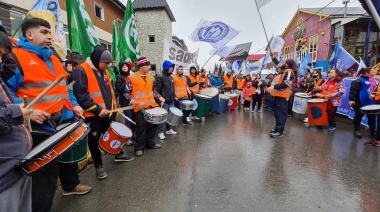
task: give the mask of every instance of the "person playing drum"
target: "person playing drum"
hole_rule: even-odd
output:
[[[175,93],[178,99],[174,103],[177,108],[180,108],[180,101],[188,100],[188,93],[190,93],[190,91],[187,85],[187,81],[185,76],[183,74],[183,68],[182,66],[178,66],[177,71],[177,75],[176,73],[173,77],[174,83]],[[183,125],[188,125],[191,123],[189,118],[190,110],[183,110],[183,115],[182,122],[183,120]]]
[[[355,115],[353,119],[354,131],[354,135],[358,138],[362,138],[362,135],[360,131],[360,127],[362,119],[364,115],[361,110],[361,107],[369,105],[374,104],[374,100],[370,93],[375,92],[377,86],[375,81],[373,78],[374,72],[372,68],[363,68],[359,70],[358,75],[359,77],[351,83],[349,95],[349,106],[354,108],[355,112]],[[375,136],[376,119],[374,115],[367,114],[368,121],[368,125],[370,130],[370,135],[373,139]]]
[[[328,73],[329,79],[320,86],[315,87],[313,92],[311,93],[316,93],[316,96],[318,96],[318,98],[323,98],[327,100],[328,102],[327,111],[328,115],[329,129],[330,130],[332,131],[336,129],[336,115],[337,107],[341,105],[341,100],[340,96],[344,95],[345,91],[345,90],[342,73],[339,70],[335,69],[331,69]]]
[[[376,115],[376,119],[377,123],[376,132],[374,140],[365,144],[373,144],[375,146],[380,147],[380,114]],[[371,96],[370,94],[370,98],[374,98],[374,104],[379,105],[380,105],[380,83],[378,83],[376,90]]]
[[[109,113],[109,110],[116,109],[117,107],[112,85],[110,75],[107,69],[112,62],[112,55],[104,46],[99,45],[94,47],[94,49],[90,57],[86,59],[86,61],[76,67],[72,74],[72,79],[77,82],[73,87],[74,93],[77,98],[79,103],[85,110],[84,117],[86,117],[86,122],[91,124],[90,125],[91,130],[88,136],[88,145],[94,164],[96,171],[96,177],[99,179],[104,179],[108,176],[104,169],[101,152],[98,146],[100,137],[107,131],[111,123],[114,118],[113,113]],[[124,162],[132,161],[134,158],[125,154],[122,150],[114,159],[116,161],[126,161]]]
[[[32,145],[32,141],[28,131],[23,124],[33,111],[32,110],[23,108],[24,105],[16,104],[7,87],[5,86],[4,81],[7,81],[15,72],[14,59],[7,53],[10,53],[12,49],[12,44],[7,35],[1,30],[0,34],[0,115],[0,142],[1,146],[0,150],[0,207],[2,211],[31,211],[32,209],[31,194],[32,178],[22,174],[17,165],[19,161],[11,158],[19,157],[24,158],[30,150]],[[4,28],[0,24],[0,29]],[[8,158],[1,158],[2,157],[10,157]]]
[[[233,89],[234,91],[236,85],[235,80],[235,79],[232,75],[232,71],[230,70],[228,70],[226,75],[224,76],[223,77],[223,81],[224,85],[223,88],[224,92],[233,92]]]
[[[162,146],[156,143],[155,136],[157,131],[158,125],[149,123],[145,119],[143,110],[158,107],[156,101],[161,103],[161,104],[165,103],[165,99],[155,90],[153,84],[154,78],[149,75],[148,73],[150,69],[150,61],[145,57],[140,57],[137,62],[138,71],[134,74],[129,76],[131,86],[127,86],[124,94],[126,98],[131,100],[131,104],[135,106],[134,110],[135,114],[136,124],[136,142],[134,143],[135,153],[136,156],[142,156],[143,152],[145,148],[152,149],[158,149]]]
[[[6,83],[17,103],[21,103],[25,95],[30,99],[34,99],[54,81],[63,74],[65,76],[63,81],[49,91],[33,106],[34,110],[30,117],[32,128],[33,147],[35,147],[56,132],[55,127],[66,122],[75,121],[74,114],[81,115],[83,111],[72,92],[66,85],[67,74],[58,58],[54,56],[51,47],[52,40],[50,23],[45,20],[38,18],[27,18],[21,27],[22,35],[18,43],[18,48],[13,51],[15,59],[18,65],[14,76],[7,81]],[[78,172],[78,163],[60,163],[54,161],[48,166],[41,170],[32,177],[32,203],[33,211],[50,211],[52,205],[57,183],[59,175],[65,195],[80,194],[85,194],[92,190],[90,186],[80,184]]]
[[[200,72],[199,81],[200,79],[200,90],[204,89],[205,88],[210,87],[208,86],[209,84],[209,80],[207,76],[206,75],[206,71],[205,69],[201,69]]]

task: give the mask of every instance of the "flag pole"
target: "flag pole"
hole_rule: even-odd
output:
[[[260,19],[263,27],[266,38],[268,43],[269,51],[271,52],[269,40],[267,34],[263,21],[259,8],[257,4],[257,0],[255,0],[257,10],[259,14]]]
[[[12,36],[14,39],[14,37],[18,31],[19,31],[21,27],[29,16],[30,15],[26,15],[25,17],[18,27],[15,31]]]

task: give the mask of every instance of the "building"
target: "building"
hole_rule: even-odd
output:
[[[299,8],[284,31],[282,35],[285,41],[285,45],[283,51],[283,59],[295,58],[299,64],[307,49],[309,51],[313,62],[312,67],[322,71],[326,71],[329,58],[334,48],[336,42],[340,42],[341,45],[356,58],[360,57],[364,59],[368,50],[379,51],[377,39],[379,35],[377,26],[371,25],[372,19],[362,7],[348,7],[346,16],[344,7],[333,7],[329,8]],[[365,40],[368,34],[369,39]]]
[[[172,42],[177,46],[181,48],[182,50],[187,51],[188,51],[188,48],[183,39],[178,38],[177,36],[173,35],[172,38]]]
[[[176,21],[172,12],[166,0],[136,0],[132,3],[135,10],[135,15],[136,23],[139,39],[139,43],[141,54],[146,57],[150,60],[152,65],[152,69],[155,70],[156,66],[159,71],[163,59],[164,39],[171,41],[172,39],[172,22]]]
[[[90,18],[95,28],[95,30],[102,44],[110,50],[111,50],[112,46],[112,21],[116,20],[120,28],[124,15],[125,9],[125,5],[121,4],[118,0],[83,0]],[[36,1],[13,0],[2,0],[0,3],[0,19],[8,32],[15,33],[25,17],[27,13],[32,7]],[[61,8],[61,15],[63,20],[66,33],[68,34],[67,23],[66,0],[58,0]],[[18,38],[21,34],[20,30],[16,33],[15,37]],[[67,43],[69,43],[68,36],[67,37]],[[69,48],[69,45],[66,46]]]

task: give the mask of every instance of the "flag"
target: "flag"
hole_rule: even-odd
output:
[[[31,9],[27,15],[36,18],[40,18],[45,20],[49,22],[51,26],[51,33],[53,40],[52,44],[54,48],[58,54],[61,58],[61,59],[65,59],[67,54],[66,39],[65,34],[63,30],[63,23],[60,11],[60,6],[58,0],[38,0]]]
[[[312,60],[308,50],[307,50],[304,57],[301,58],[301,62],[299,70],[299,75],[302,76],[306,73],[307,73],[309,68],[311,68],[307,65],[312,62]]]
[[[366,68],[366,66],[362,59],[363,58],[360,58],[359,67],[358,65],[357,73],[358,75],[358,72],[361,70],[359,69]]]
[[[356,63],[358,62],[345,50],[345,49],[340,46],[338,42],[337,42],[331,57],[329,63],[329,69],[336,68],[340,71],[342,71],[342,72],[346,70]]]
[[[195,42],[201,41],[209,43],[216,49],[218,50],[220,49],[240,32],[233,28],[222,22],[216,21],[218,22],[212,22],[205,20],[201,19],[196,28],[189,37],[189,39]]]
[[[263,6],[273,0],[255,0],[256,2],[256,4],[259,10],[262,6]]]
[[[84,58],[90,57],[94,47],[101,44],[96,34],[95,29],[88,14],[85,6],[82,0],[66,0],[67,12],[68,24],[70,47],[71,51],[79,52]]]
[[[258,61],[263,65],[261,66],[266,66],[264,65],[268,64],[272,62],[272,59],[269,52],[267,52],[265,56]]]
[[[120,39],[118,45],[118,49],[121,61],[132,61],[133,63],[137,63],[137,60],[140,56],[141,55],[139,46],[138,41],[138,36],[135,19],[134,11],[133,6],[131,0],[128,0],[126,6],[125,15],[124,13],[124,18],[121,29],[121,34]]]
[[[276,36],[271,39],[270,46],[270,51],[275,52],[281,52],[283,47],[285,43],[284,39],[280,36]]]
[[[120,55],[118,51],[118,43],[119,39],[117,27],[116,25],[116,21],[114,19],[113,23],[113,27],[112,40],[112,56],[114,61],[116,61],[116,65],[117,67],[120,61]]]
[[[210,51],[210,55],[214,55],[214,54],[219,56],[222,57],[227,57],[236,47],[236,45],[232,45],[234,46],[225,46],[218,50],[219,49],[214,49]]]

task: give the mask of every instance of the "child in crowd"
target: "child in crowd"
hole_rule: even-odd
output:
[[[256,95],[256,88],[252,87],[252,83],[251,82],[247,82],[246,87],[243,88],[242,96],[244,100],[244,111],[249,111],[251,102],[252,102],[252,97],[255,93]]]

